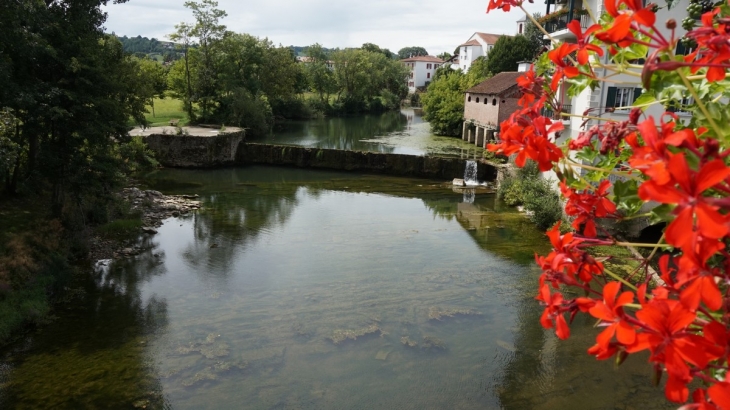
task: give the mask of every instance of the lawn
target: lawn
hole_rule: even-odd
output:
[[[154,111],[155,115],[152,114],[152,107],[148,105],[147,108],[148,112],[145,116],[146,120],[150,123],[150,126],[156,126],[169,125],[169,121],[172,119],[178,119],[179,121],[178,125],[181,126],[187,125],[189,120],[187,114],[183,111],[182,104],[182,100],[170,97],[165,97],[164,99],[154,98]]]

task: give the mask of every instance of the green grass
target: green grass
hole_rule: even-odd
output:
[[[118,219],[101,226],[98,228],[98,232],[102,235],[108,237],[125,237],[137,234],[143,225],[142,219],[137,218],[132,218],[128,219]]]
[[[155,115],[152,114],[152,107],[148,105],[147,108],[146,120],[150,123],[150,126],[168,126],[171,119],[178,119],[179,121],[178,125],[181,126],[187,125],[189,121],[187,114],[183,110],[182,102],[180,99],[169,97],[163,99],[155,98],[154,101],[154,109]]]

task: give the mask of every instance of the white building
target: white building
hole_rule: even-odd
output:
[[[503,35],[475,32],[467,41],[459,46],[458,60],[450,66],[454,69],[460,69],[466,73],[475,59],[483,56],[486,58],[496,42]]]
[[[409,93],[413,93],[420,87],[426,87],[432,80],[437,68],[443,65],[445,61],[433,56],[418,56],[400,60],[404,65],[410,68],[408,84]]]
[[[566,84],[562,85],[563,105],[563,112],[580,115],[589,110],[591,116],[598,116],[622,121],[628,119],[629,110],[621,108],[633,103],[643,90],[639,77],[624,74],[611,77],[616,82],[601,82],[599,87],[594,90],[588,88],[575,97],[570,98],[565,94]],[[553,38],[567,42],[576,42],[576,36],[566,28],[567,22],[574,20],[580,21],[583,31],[592,24],[590,17],[585,11],[585,7],[589,6],[595,15],[600,15],[604,12],[603,0],[566,0],[565,4],[559,5],[552,12],[550,8],[553,2],[548,2],[545,19],[543,25]],[[682,19],[686,17],[689,0],[682,0],[670,10],[662,8],[656,13],[657,19],[656,27],[664,34],[666,38],[670,38],[670,30],[665,28],[665,22],[670,19],[674,19],[678,23],[675,32],[676,38],[681,38],[686,32],[681,26]],[[583,120],[578,117],[572,117],[568,120],[564,120],[571,137],[575,137],[582,129]],[[657,121],[665,109],[661,104],[654,104],[645,111],[646,116],[652,115]],[[612,73],[604,69],[596,69],[597,77],[604,78]],[[677,54],[687,54],[681,42],[677,48]],[[689,113],[683,112],[680,107],[676,112],[680,117],[685,116],[689,119]],[[603,57],[596,57],[607,63],[610,55],[606,52]],[[584,128],[596,125],[596,121],[589,121]],[[690,100],[687,94],[682,100],[686,103]],[[673,103],[682,104],[681,100]],[[552,14],[554,18],[548,18]]]

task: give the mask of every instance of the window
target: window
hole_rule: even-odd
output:
[[[521,24],[519,24],[518,34],[522,34],[523,30],[523,25]]]
[[[430,73],[431,75],[430,71],[428,74],[427,72],[427,78],[430,78]]]
[[[431,63],[427,64],[427,69],[431,69],[431,64],[429,64]]]
[[[694,99],[691,97],[685,97],[678,101],[672,101],[668,107],[667,106],[667,111],[677,113],[684,114],[688,114],[689,112],[687,109],[688,106],[694,103]]]
[[[488,99],[486,98],[484,98],[483,102],[486,106],[488,103]]]
[[[479,97],[476,98],[476,103],[479,103],[480,101]]]
[[[413,78],[413,72],[410,72],[409,74],[409,78]]]
[[[414,81],[413,83],[412,81],[408,83],[409,87],[413,87],[414,85]]]
[[[606,102],[606,108],[617,108],[626,107],[632,104],[641,94],[641,88],[621,87],[608,87]]]
[[[468,102],[471,102],[471,96],[468,96]]]
[[[497,105],[497,100],[495,97],[492,101],[492,105],[495,106]]]

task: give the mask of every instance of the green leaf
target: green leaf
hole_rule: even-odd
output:
[[[652,225],[657,224],[662,222],[666,222],[670,220],[670,214],[674,207],[674,206],[668,204],[664,204],[659,206],[652,209],[651,211],[650,222]]]
[[[633,106],[641,107],[643,111],[644,110],[650,105],[655,103],[657,100],[653,95],[647,92],[645,92],[640,95],[634,102]]]
[[[670,10],[676,6],[676,5],[680,3],[680,0],[666,0],[667,6],[668,9]]]

